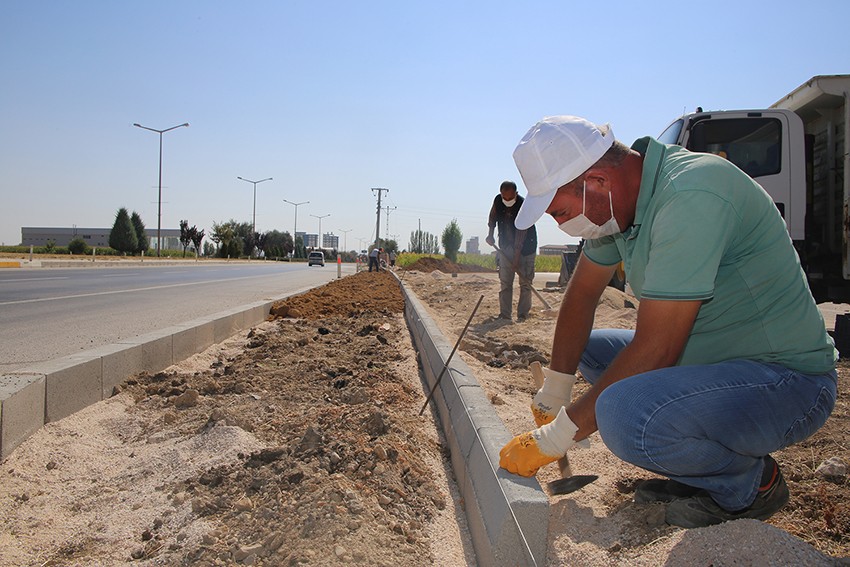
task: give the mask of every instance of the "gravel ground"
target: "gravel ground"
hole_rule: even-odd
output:
[[[474,565],[462,503],[453,482],[446,449],[430,415],[416,416],[425,398],[414,351],[401,313],[403,300],[393,277],[366,272],[339,280],[276,306],[275,318],[159,374],[135,376],[113,397],[41,429],[0,464],[0,565],[28,565]],[[792,503],[768,522],[741,521],[698,530],[684,530],[663,525],[663,506],[632,503],[634,483],[651,475],[618,461],[594,435],[589,449],[571,451],[574,472],[599,474],[601,479],[576,493],[552,498],[549,533],[549,565],[847,565],[850,488],[845,476],[825,476],[815,471],[828,457],[845,458],[850,414],[844,393],[850,370],[842,364],[840,404],[822,431],[806,442],[776,454],[792,489]],[[534,388],[526,367],[531,360],[547,360],[555,314],[536,306],[531,320],[518,325],[496,321],[498,283],[494,273],[468,273],[454,266],[426,264],[401,276],[427,307],[449,340],[454,341],[481,293],[486,297],[458,353],[473,369],[500,417],[514,434],[533,427],[528,407]],[[604,295],[597,322],[598,326],[633,326],[636,300],[613,289]],[[557,477],[555,467],[547,467],[538,477],[542,484]],[[550,289],[546,300],[557,309],[561,294]]]

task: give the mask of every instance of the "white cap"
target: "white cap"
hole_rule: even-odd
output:
[[[614,136],[609,126],[597,126],[582,118],[564,115],[544,118],[528,131],[514,150],[513,157],[528,192],[515,221],[516,228],[523,230],[528,228],[540,218],[552,202],[557,189],[577,178],[599,160],[613,144]]]

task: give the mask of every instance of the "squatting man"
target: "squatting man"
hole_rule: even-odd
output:
[[[620,459],[667,478],[647,480],[636,486],[635,502],[667,501],[666,522],[681,527],[700,527],[740,518],[766,519],[786,505],[790,493],[772,453],[808,437],[822,426],[834,407],[837,386],[836,351],[813,298],[780,213],[767,193],[741,170],[719,156],[696,153],[646,137],[628,147],[615,140],[612,129],[571,115],[545,118],[530,129],[513,152],[528,194],[515,221],[518,229],[528,228],[547,212],[567,234],[587,240],[562,302],[545,381],[531,403],[537,429],[513,438],[500,452],[500,465],[512,473],[530,477],[597,430],[607,447]],[[621,260],[631,289],[640,301],[635,330],[593,329],[594,313],[601,295]],[[591,384],[591,389],[570,404],[577,371]]]

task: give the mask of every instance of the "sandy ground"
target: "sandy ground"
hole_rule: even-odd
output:
[[[401,314],[400,295],[388,275],[362,273],[333,283],[279,305],[274,319],[154,376],[135,376],[116,396],[41,429],[0,464],[0,565],[474,565],[463,511],[444,446],[432,416],[416,417],[424,399],[415,356]],[[638,505],[631,501],[635,482],[651,475],[618,461],[594,435],[589,448],[571,451],[574,472],[599,474],[599,480],[574,494],[552,497],[549,537],[549,565],[848,565],[848,486],[846,477],[824,477],[814,471],[827,457],[846,457],[848,411],[844,396],[821,436],[776,455],[791,485],[792,503],[768,522],[741,521],[705,529],[683,530],[663,524],[663,505]],[[449,273],[427,269],[400,274],[428,307],[449,341],[455,341],[479,295],[486,297],[458,352],[478,376],[496,410],[514,434],[533,427],[528,405],[534,390],[527,366],[531,360],[547,360],[555,316],[536,303],[532,319],[521,324],[496,322],[498,282],[493,273]],[[603,297],[597,326],[633,326],[637,301],[613,289]],[[539,473],[541,484],[558,477],[555,465]],[[547,302],[557,308],[561,292],[543,289]]]
[[[814,471],[830,457],[847,460],[848,418],[846,391],[850,377],[847,365],[842,363],[839,405],[825,427],[813,438],[776,454],[792,493],[792,500],[786,508],[767,522],[747,520],[696,530],[685,530],[664,524],[664,504],[636,504],[632,500],[635,483],[654,475],[618,460],[594,433],[589,449],[576,448],[569,453],[574,474],[598,474],[600,479],[575,493],[563,496],[553,496],[549,530],[549,564],[596,565],[819,565],[850,564],[846,558],[850,555],[850,488],[846,477],[825,476]],[[405,274],[404,281],[425,304],[449,340],[456,340],[480,295],[485,297],[458,351],[481,382],[500,417],[515,435],[534,427],[528,407],[535,390],[528,368],[530,361],[547,362],[562,290],[545,287],[541,277],[535,285],[552,310],[547,310],[536,297],[529,321],[508,323],[494,319],[498,312],[498,277],[492,273],[458,273],[456,277],[438,270]],[[610,287],[601,299],[595,322],[596,327],[634,328],[638,300]],[[550,465],[537,474],[541,485],[560,477],[556,465]],[[579,395],[588,385],[580,379],[573,396]],[[829,306],[834,311],[842,311],[841,306]]]

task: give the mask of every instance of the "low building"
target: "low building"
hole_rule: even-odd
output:
[[[573,253],[579,250],[579,244],[575,244],[557,245],[552,244],[548,245],[544,245],[539,247],[539,255],[561,255],[564,253]]]
[[[21,243],[25,246],[45,246],[50,242],[57,246],[64,247],[76,238],[80,238],[91,247],[108,248],[111,228],[51,227],[21,227],[22,238]],[[180,240],[180,229],[160,229],[162,241],[160,249],[183,250]],[[145,233],[149,242],[149,250],[156,250],[157,229],[146,228]]]

